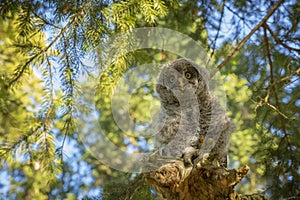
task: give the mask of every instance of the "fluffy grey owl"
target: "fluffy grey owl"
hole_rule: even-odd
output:
[[[166,64],[162,70],[158,79],[156,89],[161,101],[161,108],[159,116],[159,123],[157,127],[157,133],[155,137],[155,142],[160,156],[172,158],[178,158],[183,157],[185,163],[192,163],[193,159],[204,154],[209,153],[209,158],[215,159],[221,164],[227,166],[227,148],[231,132],[232,124],[229,119],[225,114],[225,111],[220,104],[217,98],[210,93],[208,87],[209,76],[205,69],[198,66],[194,63],[186,59],[179,59]]]

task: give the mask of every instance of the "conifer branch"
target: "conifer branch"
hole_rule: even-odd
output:
[[[295,51],[300,54],[300,49],[298,48],[294,48],[289,46],[281,41],[278,37],[271,29],[267,24],[266,22],[265,25],[266,28],[270,33],[277,43],[283,46],[283,47],[292,51]]]
[[[279,0],[267,14],[250,32],[233,50],[229,52],[225,59],[217,66],[213,72],[211,72],[210,76],[211,78],[219,71],[223,68],[235,53],[243,47],[243,46],[251,37],[262,25],[266,23],[266,22],[270,17],[278,8],[284,1],[285,0]]]
[[[42,49],[37,53],[34,55],[29,59],[27,61],[21,68],[21,70],[15,74],[15,77],[11,79],[8,86],[11,87],[18,81],[30,65],[33,61],[45,52],[47,52],[56,42],[67,29],[75,20],[75,18],[74,18],[68,22],[61,30],[55,38],[51,42],[49,45]]]

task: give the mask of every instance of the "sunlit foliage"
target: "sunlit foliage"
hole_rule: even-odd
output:
[[[228,54],[266,14],[275,3],[271,1],[185,1],[139,0],[117,1],[76,0],[62,1],[55,0],[35,1],[6,0],[0,2],[0,161],[0,198],[9,199],[75,199],[87,196],[108,199],[122,199],[129,195],[134,199],[156,199],[156,193],[148,186],[139,187],[131,184],[135,175],[115,170],[97,160],[84,146],[81,140],[82,134],[91,135],[97,132],[100,123],[110,140],[122,149],[133,148],[143,149],[146,141],[142,145],[139,137],[125,137],[122,131],[111,119],[111,96],[118,82],[125,72],[139,65],[147,63],[161,64],[178,56],[159,49],[146,49],[128,53],[118,57],[109,67],[103,64],[104,51],[97,46],[114,34],[132,30],[137,27],[152,26],[165,27],[182,32],[195,40],[207,51],[211,66],[219,64]],[[253,34],[249,40],[226,64],[221,71],[227,98],[227,111],[237,126],[230,143],[229,166],[236,167],[247,164],[251,167],[251,173],[239,189],[243,193],[263,192],[275,199],[299,196],[300,186],[299,168],[300,164],[300,116],[300,82],[299,1],[293,0],[281,4],[271,17]],[[94,101],[86,103],[98,109],[99,118],[91,120],[77,120],[78,112],[84,116],[83,108],[77,104],[78,99],[85,101],[90,98],[89,83],[83,84],[79,81],[82,76],[93,77],[92,69],[84,60],[94,48],[98,51],[91,59],[98,63],[102,74],[95,89],[96,93]],[[129,110],[137,125],[145,123],[149,120],[149,110],[154,102],[158,102],[153,85],[147,85],[147,90],[136,90],[133,94]],[[114,159],[114,153],[103,149],[102,153]],[[80,132],[85,126],[89,126],[89,132]],[[130,90],[130,87],[124,86],[124,90]]]

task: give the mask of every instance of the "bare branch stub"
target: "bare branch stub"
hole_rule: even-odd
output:
[[[157,192],[160,193],[163,198],[170,200],[207,200],[212,199],[216,200],[231,199],[249,199],[255,197],[252,195],[248,195],[249,197],[237,194],[234,190],[234,188],[247,174],[249,170],[248,166],[241,167],[240,169],[233,169],[229,170],[213,162],[207,161],[199,163],[193,167],[185,167],[184,163],[180,160],[177,160],[164,165],[155,171],[147,173],[145,173],[145,178],[146,182],[154,186]],[[267,199],[262,195],[255,195],[262,199]]]

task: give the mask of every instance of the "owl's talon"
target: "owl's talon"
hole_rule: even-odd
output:
[[[189,156],[188,158],[184,156],[183,155],[183,159],[185,166],[193,166],[193,163],[191,158]]]
[[[200,154],[200,153],[199,149],[196,149],[192,147],[189,147],[185,149],[182,156],[184,163],[187,166],[194,166],[193,160],[199,156]]]

